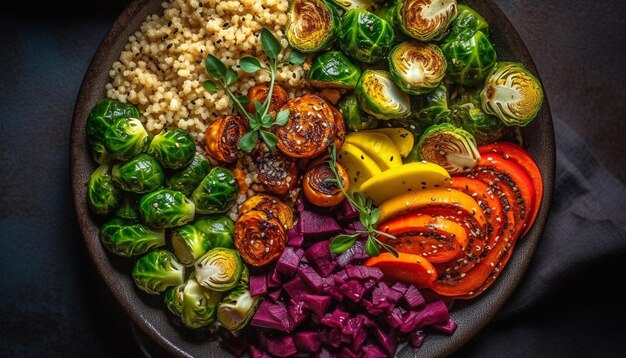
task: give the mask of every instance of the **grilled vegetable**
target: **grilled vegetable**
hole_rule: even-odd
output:
[[[256,267],[263,266],[275,260],[280,256],[286,245],[286,232],[283,225],[278,219],[261,210],[252,210],[240,216],[235,224],[234,235],[234,243],[235,247],[245,262]]]
[[[195,205],[196,212],[200,214],[212,214],[223,213],[229,210],[235,202],[239,188],[232,172],[226,168],[214,167],[209,173],[201,182],[191,195],[191,199]]]
[[[412,284],[419,288],[426,288],[431,287],[437,276],[437,272],[433,265],[420,255],[401,253],[396,257],[388,251],[375,257],[368,259],[364,265],[368,267],[375,267],[380,269],[383,273],[385,279],[394,282],[403,282]]]
[[[334,4],[340,7],[345,10],[350,10],[355,8],[359,8],[361,9],[370,11],[374,9],[374,0],[331,0]]]
[[[360,68],[354,64],[340,51],[331,51],[318,55],[315,59],[310,70],[307,75],[308,80],[314,87],[325,88],[354,88],[361,74]]]
[[[102,164],[110,162],[112,158],[106,149],[104,141],[104,136],[106,131],[114,122],[120,118],[133,118],[138,119],[141,115],[137,108],[131,104],[108,99],[98,101],[91,110],[87,119],[86,128],[88,141],[90,145],[95,162]]]
[[[279,195],[286,194],[297,185],[299,178],[298,168],[295,160],[278,151],[268,151],[264,145],[254,152],[252,157],[257,170],[259,180],[264,186],[266,191]]]
[[[479,93],[473,91],[462,96],[455,104],[450,107],[450,120],[456,125],[464,129],[473,135],[478,145],[496,141],[501,138],[505,131],[505,126],[499,118],[485,113],[481,107]]]
[[[348,94],[341,99],[338,104],[339,110],[342,115],[345,124],[348,129],[352,131],[357,131],[371,128],[375,128],[377,124],[377,120],[372,116],[367,115],[361,108],[356,97],[352,94]]]
[[[154,250],[143,256],[136,262],[132,272],[133,279],[138,288],[149,294],[160,294],[168,288],[183,283],[184,279],[184,266],[176,260],[173,254],[165,250]]]
[[[307,200],[314,205],[322,207],[331,207],[339,204],[346,197],[335,182],[329,182],[329,179],[335,179],[334,175],[330,169],[328,163],[324,162],[320,162],[311,166],[303,176],[303,192]],[[342,180],[344,190],[348,192],[349,186],[349,178],[347,173],[341,164],[335,162],[335,167]]]
[[[105,223],[102,227],[100,233],[101,242],[105,248],[111,252],[120,256],[127,257],[143,254],[154,248],[160,247],[165,245],[165,236],[163,230],[153,230],[148,228],[142,224],[131,222],[123,219],[115,218]]]
[[[241,117],[229,115],[218,117],[207,129],[205,133],[205,147],[208,154],[213,158],[221,162],[232,163],[237,159],[237,154],[239,151],[238,143],[243,136],[248,130],[248,124]]]
[[[170,240],[173,249],[176,256],[184,265],[189,266],[193,264],[197,259],[208,251],[212,247],[211,242],[207,236],[193,225],[188,224],[183,226],[175,228],[171,233]]]
[[[331,109],[333,113],[334,121],[336,129],[333,142],[336,147],[341,147],[345,140],[346,134],[345,122],[341,113],[336,107],[330,105]]]
[[[222,292],[230,290],[236,287],[239,282],[243,269],[244,265],[241,260],[239,253],[234,250],[226,248],[213,248],[197,260],[194,265],[195,269],[195,276],[198,283],[202,286],[215,291]]]
[[[173,190],[179,191],[189,196],[200,183],[204,177],[209,174],[211,167],[210,163],[205,156],[199,153],[195,153],[194,157],[191,163],[173,174],[166,179],[166,183],[167,187]]]
[[[256,114],[256,108],[254,102],[256,101],[261,104],[265,103],[269,90],[269,86],[261,83],[250,88],[247,93],[249,100],[246,109],[249,113]],[[289,96],[282,86],[275,84],[272,93],[272,98],[269,109],[269,113],[274,119],[280,110],[280,108],[289,100]]]
[[[421,41],[427,41],[435,39],[445,32],[450,23],[457,15],[457,0],[398,0],[395,10],[395,22],[406,35]]]
[[[134,197],[132,198],[125,198],[122,204],[115,212],[115,217],[118,218],[129,220],[134,222],[138,222],[140,218],[139,213],[137,209],[137,201]]]
[[[356,87],[355,94],[363,110],[368,113],[379,119],[388,120],[388,119],[406,117],[410,112],[411,106],[409,96],[399,88],[393,82],[389,73],[381,70],[366,70],[362,75]]]
[[[110,166],[106,164],[102,164],[93,172],[88,183],[87,200],[89,206],[96,214],[105,215],[114,212],[122,203],[122,194],[121,192],[114,183],[109,172]]]
[[[251,296],[248,289],[245,285],[236,288],[225,297],[222,300],[219,304],[217,310],[217,320],[221,323],[223,327],[234,333],[237,333],[247,326],[248,323],[256,311],[257,306],[260,301],[260,296]]]
[[[395,36],[391,24],[374,14],[361,9],[356,8],[348,11],[344,16],[341,25],[341,30],[339,34],[339,43],[343,51],[348,55],[359,61],[372,64],[381,60],[387,55],[395,40]]]
[[[193,224],[197,229],[204,233],[210,242],[212,248],[218,247],[233,248],[233,240],[234,222],[226,216],[217,216],[215,217],[210,217],[197,219]]]
[[[404,42],[393,48],[388,57],[391,76],[395,83],[405,92],[416,95],[430,92],[438,86],[445,76],[447,64],[441,49],[437,46],[433,44],[424,44],[409,42]]]
[[[286,38],[291,46],[301,52],[307,53],[320,51],[330,47],[335,39],[340,26],[339,17],[333,6],[329,4],[324,0],[293,0],[290,5],[285,32]]]
[[[289,229],[293,226],[294,220],[293,212],[290,206],[275,196],[264,194],[258,194],[246,200],[241,206],[240,211],[243,214],[253,210],[260,210],[272,215],[274,217],[278,218],[280,222],[284,225],[285,229]]]
[[[195,142],[188,132],[178,128],[162,131],[153,138],[148,149],[148,153],[156,158],[165,168],[172,169],[179,169],[188,165],[193,159],[195,152]]]
[[[480,158],[474,137],[466,131],[448,123],[430,126],[421,137],[417,145],[420,159],[435,163],[443,167],[451,174],[466,172],[474,167]]]
[[[448,98],[446,86],[442,84],[433,89],[433,91],[426,95],[418,97],[417,101],[418,110],[411,116],[427,126],[443,123],[448,121],[451,111],[448,105]]]
[[[183,225],[193,220],[195,213],[195,208],[194,203],[183,194],[179,192],[167,189],[160,189],[150,193],[144,194],[139,201],[139,211],[145,223],[149,226],[155,228],[169,228]]]
[[[186,282],[167,291],[164,298],[166,305],[170,311],[180,317],[184,325],[189,328],[195,329],[208,326],[215,321],[217,311],[217,307],[222,297],[222,293],[205,288],[199,285],[193,274]]]
[[[107,151],[114,159],[121,160],[127,160],[146,150],[149,138],[148,134],[139,119],[133,118],[119,118],[108,127],[104,134],[104,143]]]
[[[119,187],[126,191],[137,193],[145,193],[153,191],[160,187],[163,183],[165,176],[164,172],[160,164],[152,156],[145,154],[140,154],[126,162],[114,165],[112,169],[112,178]]]

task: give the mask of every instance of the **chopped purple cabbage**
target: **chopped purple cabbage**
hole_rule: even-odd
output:
[[[437,323],[446,322],[450,319],[448,308],[442,300],[438,300],[427,304],[424,308],[418,311],[408,311],[403,318],[403,322],[399,328],[400,332],[404,333],[408,333],[422,327],[431,325]]]
[[[323,292],[323,281],[320,275],[311,267],[307,265],[300,265],[297,270],[298,275],[307,285],[315,293],[319,293]]]
[[[292,299],[297,299],[301,296],[308,293],[309,291],[307,284],[298,276],[294,276],[292,279],[283,285],[283,288]]]
[[[273,329],[283,332],[288,333],[293,329],[289,318],[287,310],[281,302],[272,303],[268,301],[263,301],[259,306],[255,314],[250,322],[251,326]]]
[[[415,286],[411,285],[406,291],[403,296],[403,300],[409,310],[414,310],[421,307],[425,304],[425,299],[419,291]]]
[[[250,293],[252,296],[263,295],[267,294],[267,274],[251,274],[250,277],[249,286]]]
[[[276,338],[267,336],[261,335],[262,338],[265,337],[264,341],[267,351],[271,354],[278,357],[291,357],[297,353],[297,349],[292,337],[288,335],[284,335]]]
[[[422,330],[419,330],[411,332],[409,341],[410,341],[411,346],[414,348],[420,348],[422,345],[426,336],[425,332]]]
[[[329,306],[331,302],[331,297],[327,296],[315,295],[307,294],[302,296],[301,297],[305,308],[307,308],[319,315],[323,316]]]
[[[356,261],[360,261],[369,258],[365,250],[365,245],[361,240],[356,240],[353,246],[337,257],[337,262],[341,268],[352,262]]]
[[[318,333],[310,331],[300,331],[302,332],[297,332],[293,334],[294,343],[301,351],[310,352],[316,352],[321,348],[321,343],[318,338]]]
[[[458,326],[458,325],[455,321],[450,318],[448,321],[444,322],[435,323],[429,326],[431,328],[435,330],[448,335],[452,335],[456,330]]]
[[[299,248],[303,246],[304,240],[304,236],[299,230],[298,225],[294,225],[294,227],[293,227],[287,231],[287,236],[288,240],[287,245],[293,247]]]
[[[295,249],[291,247],[286,247],[283,251],[281,255],[276,264],[276,270],[279,272],[292,277],[295,273],[302,258],[304,254],[304,250],[299,248]]]
[[[363,281],[369,278],[375,279],[376,281],[380,281],[383,277],[383,272],[379,268],[375,267],[358,266],[350,265],[346,265],[344,269],[346,273],[349,278],[354,278]]]
[[[321,214],[314,212],[305,210],[305,211],[300,212],[300,217],[298,223],[298,229],[303,235],[305,239],[309,238],[313,239],[328,238],[333,236],[341,232],[341,228],[335,220],[335,219],[330,216]]]
[[[335,216],[339,222],[344,223],[358,219],[359,213],[351,204],[346,198],[341,203],[336,206]]]

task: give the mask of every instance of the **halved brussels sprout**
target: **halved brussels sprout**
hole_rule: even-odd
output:
[[[450,119],[455,125],[464,129],[473,135],[478,145],[481,145],[499,140],[503,136],[506,127],[501,120],[494,116],[489,115],[482,110],[480,102],[480,95],[479,91],[471,91],[460,96],[451,107]]]
[[[343,51],[348,55],[362,62],[371,64],[380,61],[387,55],[395,40],[395,35],[391,24],[374,14],[361,9],[352,9],[345,14],[341,24],[341,30],[339,34],[339,43]]]
[[[357,8],[370,11],[374,10],[375,6],[374,4],[374,0],[331,0],[334,4],[345,10],[349,10]]]
[[[356,87],[355,94],[363,110],[377,118],[385,120],[404,117],[410,113],[411,106],[408,94],[404,92],[396,86],[388,72],[380,70],[366,70],[362,75]]]
[[[164,299],[166,306],[170,312],[177,316],[181,316],[183,309],[184,290],[185,288],[186,282],[169,289],[165,292]]]
[[[230,209],[235,202],[239,191],[239,187],[233,173],[228,169],[215,166],[192,193],[191,198],[195,205],[197,214],[209,214],[224,213]]]
[[[480,155],[477,149],[474,137],[468,132],[449,123],[442,123],[428,128],[421,137],[417,145],[417,150],[421,159],[440,165],[444,168],[451,174],[456,174],[466,172],[472,169],[480,159]]]
[[[179,191],[189,196],[199,184],[209,173],[211,169],[211,164],[205,156],[199,153],[195,153],[193,160],[188,166],[176,172],[166,179],[166,184],[170,189]]]
[[[160,247],[165,245],[165,236],[163,230],[156,231],[148,228],[142,224],[136,223],[131,223],[122,219],[115,218],[104,224],[100,233],[101,242],[106,249],[115,254],[120,256],[127,257],[144,254],[154,248]]]
[[[179,169],[188,165],[193,159],[195,152],[195,143],[191,135],[187,132],[178,128],[163,131],[155,136],[152,140],[148,149],[148,153],[156,158],[165,168],[172,169]]]
[[[128,103],[122,103],[118,101],[109,99],[105,99],[97,102],[91,110],[87,119],[86,128],[88,141],[91,147],[95,161],[101,164],[109,162],[111,158],[104,145],[104,134],[109,127],[119,118],[139,118],[141,114],[136,107]]]
[[[166,250],[154,250],[143,256],[136,262],[132,272],[133,279],[138,288],[149,294],[160,294],[168,288],[183,283],[184,279],[184,266],[176,260],[173,254]]]
[[[495,65],[487,79],[484,87],[480,95],[482,107],[485,112],[497,116],[506,126],[524,126],[531,122],[537,115],[542,105],[544,94],[539,80],[526,68],[521,63],[505,62],[500,62]]]
[[[163,183],[165,175],[161,166],[154,158],[146,154],[140,154],[126,162],[113,165],[112,174],[113,179],[123,190],[136,193],[144,193],[153,191],[160,187]]]
[[[351,93],[342,98],[338,103],[339,110],[343,117],[345,124],[349,130],[356,131],[375,128],[378,122],[374,117],[368,115],[362,110],[355,95]]]
[[[192,265],[195,261],[197,259],[208,251],[212,247],[211,242],[205,234],[194,226],[188,224],[174,229],[171,233],[171,242],[176,256],[184,265],[188,266]]]
[[[429,125],[442,123],[448,121],[448,117],[451,112],[448,106],[447,88],[442,83],[430,93],[417,99],[417,104],[418,110],[414,112],[414,116],[422,123]]]
[[[496,61],[497,55],[494,47],[489,39],[488,30],[488,24],[480,15],[470,8],[464,5],[458,5],[459,15],[453,22],[451,26],[451,32],[444,38],[441,48],[445,56],[448,63],[447,76],[454,82],[466,86],[473,86],[479,84],[489,72]]]
[[[111,213],[117,209],[122,203],[122,194],[121,192],[114,183],[109,172],[110,166],[106,164],[101,164],[92,174],[88,186],[87,199],[89,207],[97,214],[104,215]]]
[[[213,248],[197,260],[194,265],[195,269],[195,276],[199,284],[209,289],[220,292],[228,291],[236,287],[239,282],[244,266],[239,254],[236,250],[225,248]]]
[[[165,304],[171,312],[180,317],[183,323],[186,327],[194,329],[208,326],[215,321],[217,311],[217,307],[222,297],[222,293],[207,289],[199,285],[192,273],[188,280],[184,283],[170,289],[166,293],[164,297]]]
[[[167,189],[160,189],[153,192],[143,195],[139,202],[139,211],[145,223],[151,227],[158,228],[169,228],[183,225],[193,220],[195,213],[195,208],[194,203],[190,200],[182,193]]]
[[[245,328],[256,311],[257,306],[259,302],[259,296],[251,296],[248,288],[244,286],[240,286],[228,294],[219,304],[217,310],[217,319],[225,328],[234,333],[238,333],[244,328]]]
[[[393,48],[388,57],[390,72],[395,83],[403,90],[408,93],[417,95],[430,92],[439,85],[445,75],[447,66],[445,58],[440,48],[433,44],[424,44],[409,42],[404,42]]]
[[[435,39],[445,31],[450,23],[457,15],[457,0],[399,0],[395,8],[395,17],[396,23],[405,34],[420,41],[427,41]]]
[[[140,218],[137,209],[137,200],[133,199],[125,198],[121,206],[116,210],[115,215],[118,218],[129,220],[135,222],[139,221]]]
[[[360,68],[354,64],[340,51],[329,51],[316,57],[307,76],[312,86],[322,88],[354,88],[356,85],[361,74]]]
[[[231,248],[233,247],[233,243],[234,221],[225,216],[218,216],[216,217],[210,217],[197,219],[193,224],[196,228],[205,234],[209,240],[212,248],[218,247]]]
[[[323,50],[329,47],[336,37],[340,26],[339,17],[334,7],[323,0],[293,0],[290,5],[285,32],[286,37],[290,45],[297,50],[306,53],[314,52]]]
[[[139,119],[131,118],[119,118],[107,129],[104,135],[104,142],[106,149],[114,159],[121,160],[127,160],[142,152],[146,149],[149,139],[148,134]]]

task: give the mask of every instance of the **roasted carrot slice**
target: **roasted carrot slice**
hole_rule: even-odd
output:
[[[265,194],[258,194],[244,201],[239,213],[243,214],[253,210],[260,210],[272,215],[274,217],[278,218],[285,227],[287,229],[292,228],[294,220],[293,212],[290,206],[280,199],[274,196]]]
[[[258,210],[252,210],[240,216],[234,226],[234,243],[235,247],[245,262],[253,266],[263,266],[277,259],[285,249],[287,236],[284,227],[280,221],[276,218],[264,211]]]
[[[403,253],[399,253],[397,258],[389,252],[385,252],[375,257],[370,258],[365,262],[365,266],[372,267],[378,267],[383,272],[385,281],[410,283],[420,288],[427,288],[431,287],[437,276],[436,268],[423,257],[419,255]]]
[[[222,162],[231,163],[235,161],[239,150],[238,143],[241,138],[248,130],[248,123],[240,117],[230,115],[218,117],[207,129],[205,133],[205,147],[208,154],[213,158]]]
[[[259,84],[252,87],[248,90],[248,94],[249,102],[246,107],[246,110],[251,113],[255,113],[256,111],[254,101],[258,101],[262,105],[267,98],[269,90],[269,86],[263,84]],[[282,106],[288,101],[289,97],[285,89],[278,85],[274,85],[274,88],[272,94],[272,98],[270,104],[269,114],[274,118]]]
[[[325,207],[329,207],[337,205],[346,197],[336,183],[327,181],[330,179],[336,179],[327,162],[319,162],[309,167],[303,178],[303,192],[307,200],[316,206]],[[349,187],[349,180],[348,175],[343,166],[339,163],[335,163],[335,167],[343,182],[343,187],[346,192]]]

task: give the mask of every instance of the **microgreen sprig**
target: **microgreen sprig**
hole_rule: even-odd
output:
[[[362,193],[356,191],[351,195],[345,191],[342,180],[335,166],[337,159],[336,147],[333,143],[329,148],[329,158],[328,163],[331,171],[336,178],[326,179],[330,183],[335,183],[339,188],[349,202],[351,206],[359,212],[359,220],[365,229],[352,234],[341,234],[336,236],[331,240],[330,249],[331,253],[339,254],[344,252],[353,246],[357,238],[363,235],[367,235],[367,239],[365,249],[369,256],[379,256],[381,247],[396,257],[399,256],[397,251],[391,246],[379,240],[380,235],[395,240],[395,236],[376,229],[378,221],[380,217],[380,209],[374,208],[371,198],[366,199]]]
[[[306,55],[291,49],[286,61],[279,63],[278,58],[283,49],[279,42],[267,28],[263,28],[260,37],[262,48],[269,61],[266,69],[262,66],[258,58],[251,56],[246,56],[240,59],[239,65],[244,72],[252,74],[262,70],[270,74],[270,82],[268,94],[264,102],[254,101],[255,113],[251,114],[244,108],[249,102],[249,98],[245,96],[235,96],[229,88],[238,80],[238,74],[232,68],[228,68],[223,62],[210,53],[205,60],[206,71],[213,80],[207,80],[204,84],[205,89],[214,94],[217,90],[218,86],[227,94],[233,103],[236,111],[245,116],[251,129],[248,133],[243,135],[238,144],[239,148],[248,153],[256,147],[259,137],[272,152],[277,145],[278,137],[268,129],[276,125],[283,126],[287,124],[289,117],[289,110],[282,110],[273,119],[269,112],[275,82],[277,67],[287,62],[296,65],[300,65],[306,60]]]

